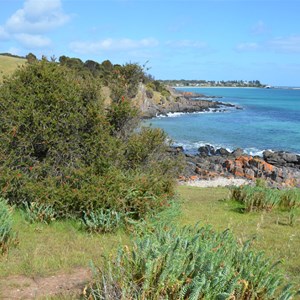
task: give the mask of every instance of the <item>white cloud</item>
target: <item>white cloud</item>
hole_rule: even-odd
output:
[[[241,43],[236,46],[236,50],[240,52],[247,51],[251,51],[258,50],[260,47],[258,43],[252,42],[244,42],[246,43]]]
[[[177,40],[173,41],[168,41],[167,40],[166,45],[169,46],[176,48],[193,48],[204,49],[208,47],[207,43],[202,41],[192,40]]]
[[[235,49],[240,52],[249,51],[257,51],[257,50],[261,51],[274,52],[292,54],[296,53],[300,53],[300,35],[292,35],[294,36],[280,37],[279,37],[263,41],[258,43],[254,42],[247,42],[238,44]]]
[[[296,36],[295,34],[294,36],[282,37],[275,38],[266,42],[266,47],[271,50],[278,52],[289,53],[300,53],[300,35]]]
[[[62,0],[25,0],[22,8],[13,13],[3,25],[0,25],[0,40],[8,40],[17,42],[21,46],[28,48],[26,49],[43,48],[48,46],[51,44],[51,40],[45,34],[59,27],[60,27],[70,20],[70,16],[64,13],[62,7]]]
[[[5,25],[6,30],[11,33],[43,33],[64,25],[70,18],[68,15],[64,14],[62,9],[61,0],[26,0],[23,8],[16,11],[7,21]]]
[[[159,42],[155,39],[151,38],[147,38],[136,40],[126,38],[122,39],[113,39],[109,38],[103,40],[92,42],[94,41],[76,41],[71,43],[70,46],[71,50],[77,53],[84,54],[98,54],[103,51],[124,51],[137,49],[150,48],[158,46]]]
[[[35,35],[22,33],[20,34],[16,34],[14,38],[24,46],[28,48],[43,48],[48,46],[51,44],[51,40],[48,38],[44,36],[40,35]]]

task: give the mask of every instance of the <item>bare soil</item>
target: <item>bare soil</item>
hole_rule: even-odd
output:
[[[37,277],[15,276],[11,276],[6,278],[0,279],[0,299],[14,300],[17,299],[44,299],[48,297],[63,296],[69,295],[71,299],[78,299],[82,293],[85,285],[91,279],[92,275],[90,270],[86,268],[78,268],[69,273],[62,273],[47,277]]]

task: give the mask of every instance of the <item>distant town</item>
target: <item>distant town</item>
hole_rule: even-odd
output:
[[[216,81],[196,80],[185,80],[181,79],[183,80],[161,80],[159,81],[163,83],[170,86],[174,86],[179,87],[179,86],[202,87],[254,87],[263,88],[268,87],[264,84],[263,84],[258,80],[253,80],[249,81],[241,80],[220,81]]]

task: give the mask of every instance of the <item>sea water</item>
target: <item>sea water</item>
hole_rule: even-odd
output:
[[[154,127],[158,127],[164,129],[173,141],[175,145],[183,146],[186,151],[192,152],[196,152],[199,147],[203,145],[208,144],[218,147],[222,147],[232,150],[238,148],[242,148],[248,153],[254,155],[261,155],[263,151],[267,149],[277,151],[281,150],[300,153],[300,89],[282,88],[274,88],[268,89],[256,88],[178,88],[178,90],[188,91],[207,95],[221,97],[213,100],[235,104],[243,109],[236,109],[226,108],[226,112],[214,112],[182,114],[171,114],[167,117],[158,117],[147,121],[146,123]]]

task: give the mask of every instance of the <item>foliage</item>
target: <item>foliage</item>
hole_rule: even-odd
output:
[[[53,208],[58,218],[75,216],[82,218],[82,212],[103,209],[109,209],[122,213],[133,213],[134,218],[140,218],[149,211],[159,210],[168,203],[174,192],[174,181],[178,168],[174,158],[166,152],[166,136],[156,130],[137,130],[138,113],[129,100],[120,98],[108,107],[104,105],[100,92],[101,88],[100,81],[87,69],[82,71],[83,63],[76,59],[60,57],[61,64],[45,60],[35,61],[20,69],[0,87],[1,100],[0,111],[1,116],[0,123],[0,187],[5,197],[13,204],[22,205],[27,202],[31,210],[31,203],[44,210],[47,206]],[[123,77],[119,83],[121,87],[124,78],[130,81],[126,87],[130,89],[131,80],[139,83],[141,68],[128,66],[118,68]],[[133,72],[138,72],[135,80],[128,77]],[[138,143],[139,149],[133,146],[134,141]],[[155,156],[161,161],[154,161]]]
[[[233,199],[234,199],[243,203],[245,207],[245,211],[249,212],[263,210],[269,211],[278,206],[280,201],[280,196],[278,191],[276,190],[266,188],[246,186],[241,187],[243,188],[237,188],[233,189]]]
[[[48,224],[55,220],[56,216],[56,213],[52,206],[45,204],[37,202],[31,202],[30,204],[26,203],[25,204],[25,218],[31,223],[40,222]]]
[[[141,237],[136,237],[131,248],[126,247],[120,248],[115,258],[107,261],[105,268],[94,269],[95,279],[85,290],[85,296],[90,299],[201,299],[275,299],[291,299],[293,293],[290,286],[281,291],[282,277],[277,268],[261,253],[257,253],[250,249],[249,242],[242,247],[235,241],[231,233],[227,230],[219,234],[212,231],[211,227],[186,227],[179,229],[175,226],[165,229],[166,225],[160,225],[151,232],[146,230]]]
[[[126,215],[110,209],[105,209],[101,208],[101,209],[87,213],[85,212],[83,216],[83,224],[86,229],[91,232],[98,233],[105,233],[114,232],[117,230],[124,224]]]
[[[128,136],[137,125],[139,121],[139,113],[137,108],[133,107],[130,102],[123,97],[123,101],[119,103],[112,103],[108,110],[107,117],[108,121],[111,126],[111,131],[113,135],[120,137],[124,137]]]
[[[0,254],[6,253],[13,242],[16,241],[15,233],[13,232],[12,223],[13,223],[12,218],[12,214],[11,210],[6,202],[3,198],[0,198]]]
[[[275,189],[268,188],[264,186],[260,184],[255,186],[246,186],[236,187],[232,189],[232,198],[235,200],[240,202],[244,205],[245,211],[249,212],[256,211],[264,210],[269,211],[274,208],[279,207],[290,210],[295,208],[300,207],[300,189],[295,188],[293,189],[287,189],[282,191]]]

